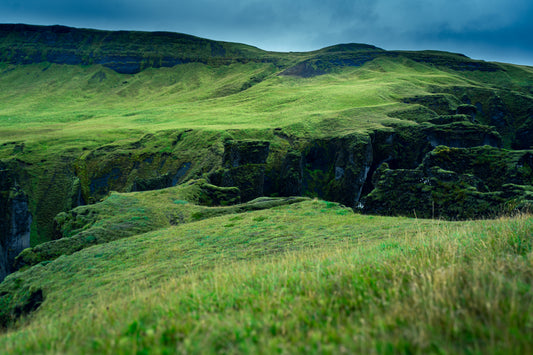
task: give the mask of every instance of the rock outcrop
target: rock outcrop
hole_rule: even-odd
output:
[[[505,213],[511,213],[533,207],[533,151],[508,151],[488,146],[469,148],[453,148],[440,146],[427,155],[423,163],[415,169],[390,169],[386,163],[378,169],[373,177],[375,188],[365,199],[363,211],[367,213],[415,216],[425,218],[461,219],[490,217]]]
[[[222,168],[212,175],[211,179],[216,185],[228,187],[233,186],[239,188],[243,203],[264,195],[264,177],[270,145],[269,141],[235,141],[231,140],[224,143],[224,152],[222,164]]]
[[[6,275],[14,271],[14,261],[16,256],[24,249],[30,246],[30,229],[32,217],[28,207],[28,198],[17,183],[15,179],[5,167],[0,166],[0,264],[0,281],[4,279]]]

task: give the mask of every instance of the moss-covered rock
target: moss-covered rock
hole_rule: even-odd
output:
[[[352,134],[343,136],[312,140],[302,148],[302,194],[313,197],[319,197],[327,200],[339,202],[347,206],[354,206],[359,199],[373,160],[373,151],[370,137],[367,135]],[[298,169],[292,169],[293,173],[298,173]]]
[[[526,142],[522,143],[522,139],[528,140],[527,129],[527,121],[533,117],[533,101],[530,96],[519,92],[515,91],[513,85],[507,88],[501,87],[493,87],[473,86],[467,85],[465,86],[434,87],[435,93],[452,95],[462,102],[457,108],[457,113],[465,112],[464,113],[471,116],[473,122],[478,122],[488,126],[492,126],[494,130],[498,132],[502,139],[502,145],[505,148],[522,149],[528,149],[531,147]],[[520,132],[524,132],[523,136]]]
[[[285,155],[280,169],[271,172],[270,181],[270,188],[268,193],[272,195],[287,196],[301,196],[303,193],[303,161],[302,152],[295,150],[291,150]]]
[[[533,156],[532,151],[511,151],[487,146],[475,147],[467,149],[440,146],[428,154],[425,159],[422,166],[425,171],[434,166],[464,174],[472,174],[484,182],[491,191],[499,190],[502,185],[510,183],[521,185],[529,185],[533,184]]]
[[[533,112],[532,110],[531,118],[528,120],[518,128],[515,134],[515,138],[512,145],[513,149],[533,149]]]
[[[477,108],[475,105],[469,104],[462,104],[457,107],[457,111],[456,111],[458,115],[465,115],[469,117],[471,121],[474,121],[475,117],[477,113]]]
[[[197,202],[200,205],[211,207],[218,206],[229,206],[239,204],[241,201],[241,193],[238,187],[221,187],[213,185],[208,183],[204,180],[200,180],[198,183],[200,190],[198,197]]]
[[[192,178],[198,178],[203,174],[221,165],[221,152],[217,151],[217,143],[220,139],[220,132],[213,137],[210,132],[198,132],[190,130],[177,130],[144,135],[140,139],[122,144],[109,144],[87,152],[75,162],[75,172],[80,181],[83,199],[89,203],[97,202],[104,197],[111,191],[145,191],[165,188],[173,186]]]
[[[439,146],[427,155],[423,163],[415,169],[399,169],[393,170],[384,164],[376,172],[373,178],[376,188],[366,197],[363,209],[366,213],[415,216],[427,218],[436,217],[451,219],[462,219],[491,217],[500,214],[530,208],[532,200],[531,189],[533,182],[533,156],[531,151],[508,151],[487,146],[471,148],[454,148]]]
[[[463,114],[456,114],[454,115],[443,115],[437,116],[428,120],[427,122],[437,125],[445,125],[454,123],[459,122],[469,122],[473,120],[469,115]]]
[[[222,164],[222,168],[210,175],[210,180],[218,185],[228,187],[237,187],[240,191],[242,201],[248,201],[264,195],[264,187],[266,164],[270,149],[270,142],[266,141],[252,140],[247,140],[239,141],[229,140],[224,143],[224,151]]]
[[[14,278],[3,284],[3,289],[0,293],[0,329],[4,329],[13,323],[22,316],[26,316],[38,309],[43,302],[45,297],[42,289],[29,286],[20,278]]]
[[[364,203],[363,211],[366,213],[392,215],[404,215],[425,218],[463,219],[492,216],[500,212],[500,206],[504,201],[499,192],[482,192],[476,188],[484,185],[481,181],[470,175],[462,174],[434,167],[427,171],[419,169],[380,169],[376,181],[376,189],[367,196]]]
[[[433,148],[442,145],[453,147],[464,148],[487,145],[497,147],[501,147],[502,143],[500,135],[491,127],[462,121],[445,124],[433,125],[423,128],[423,132],[427,135],[428,140]]]
[[[424,106],[428,108],[439,115],[447,115],[454,114],[461,103],[454,95],[439,93],[431,95],[421,95],[412,97],[404,98],[403,101],[405,103],[412,104],[416,104]]]

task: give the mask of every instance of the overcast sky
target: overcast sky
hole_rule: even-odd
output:
[[[137,30],[181,32],[211,39],[250,44],[266,50],[281,51],[304,51],[317,49],[336,44],[353,42],[372,44],[385,49],[435,49],[462,53],[476,59],[490,60],[533,65],[533,0],[277,0],[45,0],[0,0],[0,23],[23,23],[49,25],[58,24],[77,27],[116,30]]]

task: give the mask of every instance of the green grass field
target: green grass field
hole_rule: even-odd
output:
[[[269,64],[235,64],[221,68],[198,64],[187,64],[171,68],[149,69],[134,75],[117,74],[109,69],[96,66],[85,67],[43,64],[24,66],[12,71],[4,64],[0,71],[0,100],[10,103],[0,107],[0,142],[21,140],[32,141],[80,139],[82,143],[90,144],[91,140],[116,140],[121,134],[159,131],[169,129],[250,129],[259,130],[280,127],[287,128],[296,134],[337,134],[345,130],[366,131],[394,121],[386,114],[406,106],[397,102],[402,98],[427,93],[429,85],[472,85],[468,79],[412,62],[402,65],[386,59],[379,59],[362,68],[345,69],[333,74],[309,78],[278,76],[274,67]],[[243,90],[243,86],[253,77],[264,77],[263,81]],[[338,123],[324,132],[323,121],[330,122],[334,119]]]
[[[500,353],[530,353],[533,349],[531,313],[533,309],[533,255],[532,250],[533,218],[529,216],[474,222],[451,222],[359,215],[332,203],[315,200],[268,210],[227,215],[160,230],[89,248],[9,276],[0,287],[0,292],[42,289],[46,299],[38,311],[29,318],[24,318],[0,338],[0,347],[5,353],[70,354],[269,353]]]

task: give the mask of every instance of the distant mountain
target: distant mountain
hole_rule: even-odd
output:
[[[99,64],[112,69],[119,73],[136,73],[147,68],[170,67],[180,64],[193,62],[226,64],[233,61],[255,61],[268,60],[268,56],[256,48],[244,45],[214,41],[183,34],[164,32],[106,31],[73,28],[62,26],[38,26],[19,24],[2,24],[0,28],[0,60],[14,64],[24,64],[37,63],[45,61],[58,64],[81,65]]]
[[[183,63],[226,64],[237,62],[272,62],[281,68],[289,66],[295,59],[306,58],[296,66],[288,68],[285,74],[298,75],[306,77],[326,73],[331,67],[342,66],[359,66],[379,56],[387,56],[393,58],[405,57],[416,61],[445,66],[455,70],[472,70],[495,71],[500,70],[497,65],[469,59],[462,55],[434,51],[414,52],[385,51],[374,46],[362,44],[340,44],[304,54],[267,52],[251,46],[241,44],[215,41],[184,34],[165,32],[109,31],[73,28],[62,26],[40,26],[20,24],[0,24],[0,61],[15,64],[27,64],[45,62],[60,64],[79,65],[100,64],[119,73],[133,74],[147,68],[171,67]]]

